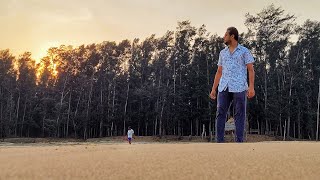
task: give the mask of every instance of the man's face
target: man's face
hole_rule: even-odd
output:
[[[231,40],[232,36],[230,36],[229,31],[226,31],[225,35],[224,36],[224,42],[226,45],[230,45],[231,44]]]

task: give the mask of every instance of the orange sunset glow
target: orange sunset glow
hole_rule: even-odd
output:
[[[316,7],[320,6],[319,1],[313,0],[312,2],[301,4],[300,1],[280,0],[259,1],[251,0],[247,0],[244,7],[243,2],[237,1],[232,2],[233,6],[228,6],[228,2],[220,1],[204,0],[200,2],[196,1],[184,1],[180,0],[172,1],[149,1],[145,0],[133,1],[126,0],[120,2],[115,0],[105,1],[80,1],[72,0],[68,1],[56,0],[47,0],[43,1],[35,0],[18,1],[10,0],[0,1],[0,21],[8,25],[1,28],[0,39],[1,37],[0,49],[4,49],[9,48],[12,53],[17,56],[27,51],[31,52],[37,64],[41,62],[41,59],[48,55],[48,49],[52,47],[58,47],[61,45],[69,45],[78,46],[83,44],[100,43],[104,41],[114,41],[119,42],[125,39],[144,38],[154,33],[159,36],[165,33],[168,29],[174,30],[176,25],[177,21],[187,19],[191,21],[195,26],[206,25],[208,31],[223,35],[225,28],[231,25],[236,26],[242,32],[247,30],[243,23],[245,13],[250,12],[254,13],[258,10],[272,3],[281,6],[290,13],[295,13],[298,17],[304,15],[296,21],[302,23],[305,17],[316,19],[320,19],[320,15],[317,11]],[[49,70],[53,77],[59,73],[59,64],[53,60],[50,60]],[[39,77],[44,69],[43,65],[38,65],[37,76]],[[220,15],[225,13],[225,7],[230,7],[228,14],[223,16]]]

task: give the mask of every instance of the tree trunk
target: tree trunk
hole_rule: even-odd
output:
[[[60,102],[60,104],[58,112],[58,116],[56,122],[56,127],[57,131],[56,133],[56,137],[59,137],[60,136],[59,131],[59,126],[60,128],[59,121],[61,112],[63,100],[64,98],[64,93],[68,77],[69,76],[66,76],[63,88],[61,95]]]
[[[23,126],[25,118],[26,112],[26,106],[27,100],[26,98],[24,105],[24,109],[22,121],[20,132],[20,137],[22,137],[23,131]]]
[[[13,100],[13,96],[11,92],[10,93],[10,101],[9,116],[9,122],[12,123],[13,110],[11,109],[13,109],[13,105],[14,101]],[[10,136],[11,133],[10,128],[8,128],[8,133]]]
[[[163,122],[163,117],[164,107],[166,103],[166,94],[164,94],[163,97],[162,107],[161,110],[159,122],[159,135],[162,136],[163,134],[162,130],[163,132],[163,126],[162,128],[163,124],[162,126]],[[167,85],[166,85],[168,89],[169,84],[169,80],[167,80]]]
[[[148,136],[148,119],[147,117],[147,122],[145,124],[145,136]]]
[[[115,102],[116,88],[114,87],[116,87],[114,84],[113,90],[114,88],[113,92],[112,107],[112,117],[116,116],[115,115]],[[113,120],[112,118],[112,123],[111,136],[113,135]],[[109,118],[110,120],[110,117]]]
[[[206,137],[205,125],[203,123],[202,134],[201,135],[203,141],[204,137]]]
[[[267,114],[267,101],[268,97],[267,86],[267,71],[266,67],[267,63],[266,64],[266,59],[265,57],[264,72],[264,92],[265,90],[264,96],[265,94],[264,110],[265,118]],[[265,126],[267,134],[269,130],[268,127],[268,123],[266,117],[265,119]]]
[[[280,136],[284,135],[283,134],[282,129],[282,121],[281,116],[282,116],[280,112],[279,117],[279,122],[280,130],[279,128],[280,132]]]
[[[260,123],[257,117],[258,132],[258,134],[262,134],[261,133]]]
[[[280,95],[279,104],[280,104],[279,107],[279,125],[280,129],[279,127],[280,133],[281,138],[283,134],[282,127],[282,108],[280,103],[282,100],[282,94],[281,83],[281,79],[279,73],[277,73],[278,77],[277,75],[278,79],[278,94]]]
[[[299,108],[298,117],[298,138],[301,139],[301,111]]]
[[[207,81],[208,93],[208,97],[210,96],[211,90],[210,83],[210,79],[209,68],[213,68],[211,67],[209,67],[209,58],[206,58],[207,72],[206,70],[207,74]],[[212,128],[212,123],[213,125],[212,120],[213,119],[212,116],[213,116],[212,111],[210,104],[210,97],[208,102],[209,116],[210,121],[209,125],[210,123],[209,127],[209,131],[211,135],[214,128]]]
[[[67,125],[66,130],[66,137],[68,137],[69,131],[68,132],[69,128],[70,115],[71,111],[70,113],[71,109],[71,102],[72,90],[70,90],[69,100],[68,109]]]
[[[200,131],[199,121],[197,117],[195,121],[196,121],[196,136],[199,136],[201,134],[199,133]]]
[[[0,101],[1,104],[0,109],[0,138],[4,138],[3,131],[4,124],[2,123],[4,123],[3,120],[3,103],[4,102]],[[0,98],[3,98],[3,94],[2,96],[3,92],[1,85],[0,88]]]
[[[181,126],[180,119],[178,119],[178,136],[181,136],[182,132],[181,131]]]
[[[107,122],[109,123],[110,120],[112,115],[111,114],[110,116],[111,112],[110,114],[111,110],[112,110],[112,113],[113,114],[114,109],[113,108],[111,109],[109,105],[110,105],[110,99],[112,90],[111,89],[112,84],[109,82],[108,84],[108,88],[107,103],[106,101],[107,107]],[[110,132],[111,130],[110,134],[112,137],[113,129],[113,120],[111,120],[111,127]]]
[[[87,137],[87,133],[88,129],[87,131],[89,119],[89,113],[91,101],[93,88],[93,74],[91,78],[91,83],[90,88],[89,95],[87,103],[86,119],[84,131],[84,138],[86,141]],[[90,129],[89,132],[90,134]]]
[[[175,116],[176,108],[175,106],[176,102],[175,104],[176,94],[176,64],[177,58],[176,56],[174,62],[173,77],[173,82],[174,80],[173,87],[173,92],[174,90],[173,95],[173,112],[170,114],[173,114],[172,120],[173,120],[175,124],[176,122],[176,114]],[[176,131],[175,126],[174,128],[174,134],[175,136],[177,132]],[[178,133],[179,135],[179,131],[178,129]],[[179,124],[178,127],[179,129]]]
[[[190,120],[190,134],[192,137],[193,133],[193,122],[191,118]]]
[[[154,126],[155,130],[153,131],[155,131],[154,135],[156,135],[157,126],[157,122],[159,111],[159,103],[161,98],[160,97],[160,92],[161,82],[162,68],[160,71],[160,75],[158,85],[157,95],[158,95],[157,99],[156,110],[157,115],[155,123],[155,128]],[[159,136],[161,136],[161,128],[162,124],[161,120],[162,112],[163,108],[161,111],[161,114],[159,120]]]
[[[19,112],[20,102],[21,94],[19,89],[19,95],[17,103],[16,117],[15,124],[15,137],[17,137],[17,130],[18,126],[17,128],[18,124]]]
[[[76,139],[77,137],[76,125],[75,120],[77,117],[78,110],[80,102],[81,97],[81,93],[80,93],[77,104],[74,117],[73,120],[73,124],[75,136]]]
[[[83,137],[85,141],[87,138],[87,126],[85,126],[83,132]]]
[[[140,103],[139,115],[140,114],[141,114],[143,119],[145,119],[145,112],[143,110],[143,101],[141,98]],[[138,121],[138,132],[137,133],[139,137],[140,135],[140,128],[141,118],[139,118]],[[142,111],[144,112],[141,112]]]
[[[293,138],[296,138],[296,122],[294,122],[293,131],[293,135],[294,133]]]
[[[179,85],[181,86],[178,86],[178,92],[181,92],[182,80],[182,64],[180,60],[180,66],[178,70],[179,70]],[[178,135],[181,136],[182,136],[183,132],[182,128],[183,128],[181,125],[181,120],[179,117],[178,122]],[[181,110],[179,110],[178,112],[179,114]]]
[[[285,120],[284,130],[284,134],[283,139],[284,142],[286,139],[286,131],[287,133],[286,129],[287,123]]]
[[[317,116],[317,120],[316,135],[316,141],[320,140],[319,139],[319,115],[320,101],[320,77],[319,80],[319,84],[318,97],[318,101]]]
[[[287,133],[286,134],[288,139],[290,136],[290,131],[291,115],[291,103],[292,89],[293,77],[291,76],[290,82],[289,97],[289,103],[288,118],[287,129]]]
[[[42,137],[44,137],[44,127],[45,115],[42,120]],[[28,128],[29,130],[29,127]]]
[[[140,136],[140,123],[141,121],[139,117],[138,124],[138,136]]]
[[[3,118],[3,104],[1,100],[0,113],[0,138],[3,138],[4,136],[3,129],[4,125]]]
[[[103,100],[103,93],[102,88],[102,84],[101,82],[100,93],[100,103],[101,113],[100,117],[99,132],[99,137],[101,138],[103,134],[103,123],[104,115]]]
[[[158,116],[157,114],[156,117],[154,125],[154,133],[153,133],[155,137],[157,134],[157,126],[158,120],[157,122]]]
[[[111,125],[111,129],[110,132],[111,130],[110,135],[113,136],[114,126],[114,122],[112,121]]]
[[[126,96],[126,100],[124,109],[124,113],[123,128],[123,135],[127,134],[126,133],[126,117],[127,111],[128,99],[130,87],[130,84],[128,80],[127,89]]]

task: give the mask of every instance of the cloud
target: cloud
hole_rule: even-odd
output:
[[[73,10],[72,12],[68,11],[58,12],[60,11],[54,12],[56,11],[47,12],[43,11],[39,14],[41,15],[34,18],[36,18],[54,23],[56,22],[59,23],[67,23],[76,22],[89,21],[93,18],[93,14],[91,12],[88,8],[80,8],[75,11]]]
[[[63,23],[87,21],[91,20],[93,17],[93,13],[83,1],[78,1],[70,0],[66,1],[60,0],[48,0],[44,1],[40,0],[0,0],[0,16],[9,18],[16,17],[27,17],[32,20],[39,21],[48,21],[53,23],[57,22],[59,23]]]

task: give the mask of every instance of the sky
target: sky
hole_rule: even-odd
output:
[[[223,35],[227,27],[234,26],[238,28],[239,33],[246,32],[247,30],[244,24],[245,18],[245,14],[249,13],[254,15],[269,5],[273,4],[277,7],[281,6],[287,13],[296,15],[298,24],[302,25],[304,21],[308,19],[320,21],[320,15],[319,10],[320,4],[320,0],[310,0],[306,1],[296,0],[230,0],[226,1],[220,0],[89,0],[0,0],[0,49],[10,49],[15,56],[27,51],[32,53],[33,57],[37,60],[46,55],[47,48],[58,46],[62,44],[77,46],[83,44],[100,43],[104,41],[114,41],[118,42],[125,39],[133,40],[135,38],[143,39],[155,33],[157,37],[161,37],[168,30],[175,30],[177,26],[178,21],[190,20],[193,26],[198,27],[205,24],[209,33],[214,34]]]

